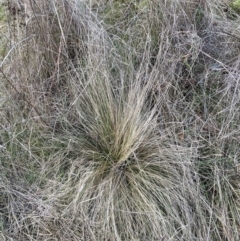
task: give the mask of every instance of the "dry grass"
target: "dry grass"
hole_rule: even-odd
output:
[[[239,155],[240,133],[239,122],[240,118],[239,51],[240,43],[239,16],[231,7],[231,1],[132,0],[128,1],[79,1],[75,0],[23,1],[21,6],[10,0],[0,7],[6,11],[8,17],[4,24],[8,24],[7,43],[2,47],[8,51],[1,56],[0,111],[0,240],[144,240],[169,240],[184,241],[193,240],[234,241],[239,239],[240,225],[240,166]]]

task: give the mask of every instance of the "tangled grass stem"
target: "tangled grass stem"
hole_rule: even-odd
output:
[[[6,31],[0,35],[0,42],[8,54],[2,56],[0,90],[0,236],[5,240],[46,240],[83,241],[106,240],[112,241],[131,240],[167,240],[178,241],[193,240],[234,241],[240,239],[239,145],[240,141],[239,122],[240,117],[239,44],[239,15],[232,10],[230,1],[217,0],[209,1],[152,0],[110,1],[103,0],[97,1],[56,0],[42,1],[24,0],[18,1],[11,0],[1,4],[0,15],[9,17],[0,19]]]

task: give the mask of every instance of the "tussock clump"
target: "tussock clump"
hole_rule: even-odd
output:
[[[205,222],[203,212],[207,211],[207,207],[203,209],[203,200],[194,201],[199,194],[190,170],[195,154],[191,148],[177,146],[166,141],[165,133],[160,133],[157,127],[155,109],[145,108],[147,95],[148,85],[142,86],[140,78],[136,83],[128,79],[130,86],[125,89],[115,90],[106,77],[101,79],[98,74],[97,82],[92,74],[92,79],[85,91],[76,103],[76,110],[78,114],[79,128],[75,128],[75,134],[69,142],[70,151],[75,158],[69,169],[69,174],[65,184],[54,194],[61,204],[61,208],[65,206],[64,214],[77,218],[81,217],[86,225],[82,225],[85,231],[89,229],[97,239],[123,240],[140,239],[156,240],[160,237],[165,238],[177,237],[186,238],[193,237],[198,232],[193,225],[196,213],[200,212],[198,216],[200,222]],[[181,228],[186,225],[189,227],[186,231]],[[64,136],[70,136],[69,132]],[[179,233],[175,231],[179,229]]]
[[[129,1],[103,1],[52,0],[48,1],[25,1],[20,2],[9,1],[7,13],[9,26],[8,51],[1,64],[0,112],[0,237],[17,240],[177,240],[238,240],[240,228],[239,157],[239,89],[239,16],[231,8],[230,2],[224,1]]]

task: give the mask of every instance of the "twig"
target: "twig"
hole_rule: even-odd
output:
[[[2,61],[0,65],[0,69],[1,68],[8,57],[11,53],[18,45],[27,40],[33,37],[34,36],[29,36],[31,37],[28,37],[20,41],[13,46],[12,47],[8,52]]]
[[[49,126],[49,125],[42,117],[39,112],[36,108],[37,107],[34,107],[32,103],[23,96],[24,97],[22,97],[24,101],[28,103],[35,111],[39,117],[42,122],[46,125]],[[1,68],[0,67],[0,72],[1,72],[3,76],[12,87],[14,89],[19,96],[20,94],[20,93],[14,85],[10,80],[5,74]]]

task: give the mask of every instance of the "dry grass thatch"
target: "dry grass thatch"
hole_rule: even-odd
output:
[[[129,240],[169,240],[184,241],[193,240],[234,241],[239,240],[240,224],[240,163],[239,158],[240,130],[239,126],[240,114],[240,62],[239,55],[240,43],[239,16],[234,4],[230,1],[219,0],[207,1],[156,0],[106,1],[51,0],[47,1],[10,1],[1,2],[0,19],[4,31],[1,35],[0,132],[0,240]]]

